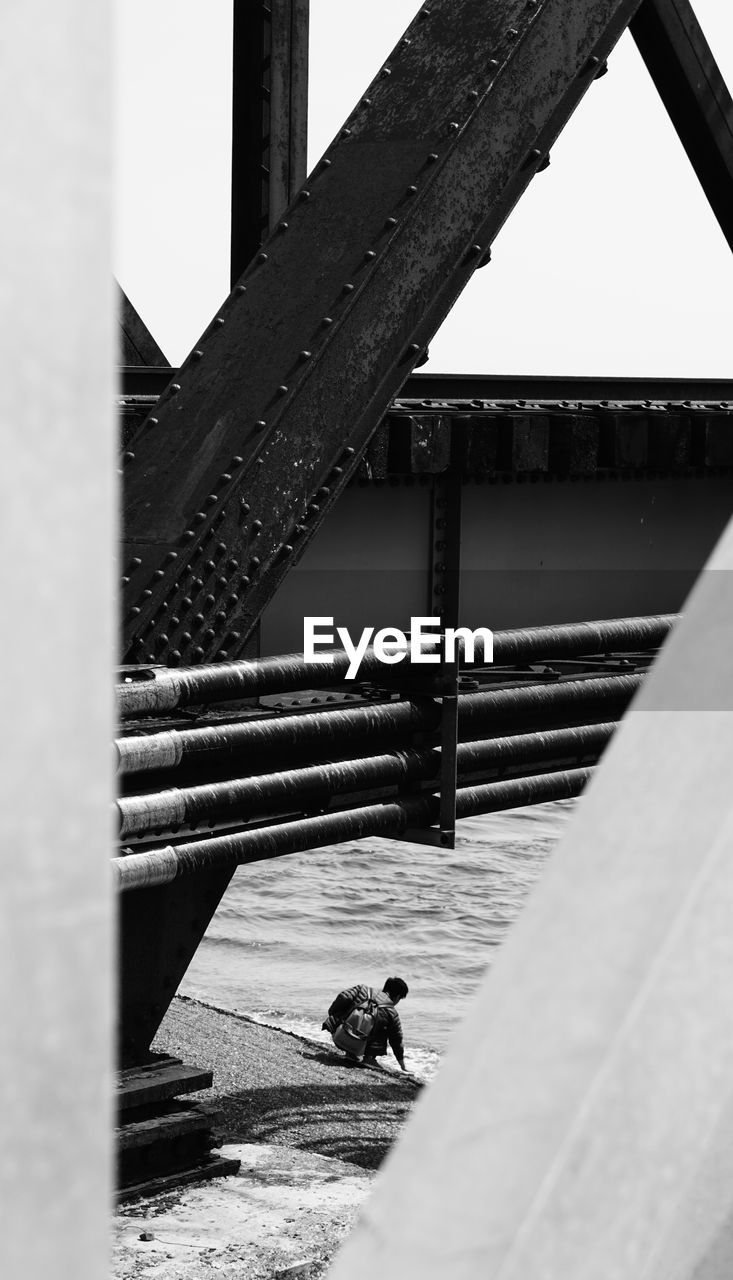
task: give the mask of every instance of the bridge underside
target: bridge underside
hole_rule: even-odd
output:
[[[424,5],[317,166],[304,178],[308,0],[278,0],[269,7],[235,3],[232,288],[180,369],[172,372],[132,306],[124,307],[121,407],[123,446],[122,650],[118,883],[121,887],[119,1056],[128,1067],[140,1063],[237,865],[378,833],[449,846],[459,816],[580,794],[730,514],[733,491],[733,385],[729,382],[469,378],[416,375],[428,343],[473,273],[490,262],[492,241],[629,24],[727,238],[733,243],[733,111],[729,95],[687,0],[434,0]],[[270,656],[302,649],[304,616],[330,617],[353,633],[433,616],[441,627],[492,627],[496,661],[388,675],[367,663],[356,681],[318,679],[306,662]],[[578,626],[594,617],[618,622]]]

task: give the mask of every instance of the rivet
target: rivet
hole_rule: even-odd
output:
[[[550,165],[551,161],[550,155],[551,154],[547,153],[537,166],[537,173],[542,172],[546,170]]]
[[[193,602],[191,597],[186,596],[182,599],[181,603],[184,609],[189,610],[192,606]]]
[[[169,391],[171,395],[177,394],[181,388],[180,384],[172,383],[170,386]]]
[[[528,154],[525,163],[525,167],[529,167],[535,164],[540,160],[542,153],[538,148],[532,148]]]
[[[303,189],[298,193],[298,199],[303,202],[309,200],[311,194],[309,190]]]
[[[187,645],[191,643],[192,637],[191,632],[183,632],[181,638],[181,642]]]
[[[397,225],[397,218],[393,217],[386,218],[385,227],[391,227]]]
[[[206,516],[204,512],[196,512],[192,520],[192,524],[200,524],[206,521]]]
[[[223,317],[217,317],[214,323],[218,326],[220,327],[224,325],[225,321]]]
[[[391,76],[392,72],[390,68],[386,66],[381,69],[380,73],[384,78]]]
[[[204,649],[199,646],[195,646],[192,651],[192,657],[194,661],[200,661],[204,656]]]
[[[332,467],[331,475],[337,477],[343,474],[343,468],[339,466]]]
[[[420,352],[420,348],[419,344],[415,343],[410,343],[407,349],[408,355],[414,355]]]
[[[127,462],[134,460],[135,456],[134,452],[126,451],[123,455],[123,459]]]
[[[214,493],[210,493],[212,494],[207,495],[206,502],[207,505],[215,505],[218,501],[218,496]]]
[[[324,316],[321,323],[324,327],[328,327],[333,323],[333,319],[329,316]]]
[[[344,293],[348,293],[354,290],[354,286],[353,283],[345,283],[342,290]]]
[[[240,510],[243,515],[248,514],[250,510],[250,506],[245,498],[240,498]]]
[[[452,132],[457,132],[460,127],[459,123],[455,121],[451,121],[449,124],[449,130]]]
[[[216,545],[215,551],[220,555],[225,553],[227,549],[225,542],[221,542]]]
[[[259,520],[254,520],[251,527],[252,531],[255,536],[259,535],[262,529],[262,522]]]
[[[229,580],[225,575],[219,575],[216,580],[218,585],[223,589],[227,589],[230,585]]]
[[[158,425],[159,421],[160,420],[156,417],[152,417],[148,418],[148,424],[151,425]]]
[[[482,251],[482,247],[478,244],[475,243],[470,246],[468,253],[470,257],[475,257],[481,255]]]
[[[153,574],[153,578],[158,581],[164,577],[164,572],[162,569],[158,569]]]
[[[278,225],[277,229],[282,232],[286,231],[290,225],[287,221],[281,221]]]
[[[224,623],[227,619],[226,612],[223,610],[219,610],[215,615],[215,620],[220,623]]]
[[[211,628],[207,628],[202,634],[203,639],[209,642],[216,638],[216,632]]]
[[[330,487],[326,486],[321,486],[316,492],[316,496],[321,498],[329,496],[331,491]]]
[[[321,168],[325,169],[331,166],[332,162],[329,158],[323,157],[320,162]]]
[[[194,616],[193,620],[199,627],[203,624],[205,620],[205,615],[201,612],[197,612]]]
[[[171,629],[176,629],[180,624],[180,619],[178,615],[171,615],[169,622],[170,622]]]
[[[310,503],[306,508],[306,514],[313,515],[317,515],[320,511],[320,506],[315,503]]]
[[[412,42],[410,38],[406,37],[402,39],[401,43],[403,47],[407,47],[411,45]]]
[[[232,608],[238,603],[239,599],[238,595],[235,593],[233,593],[227,597],[227,603],[228,607]]]
[[[239,567],[239,562],[233,558],[229,560],[228,559],[226,567],[230,572],[235,572]]]
[[[375,251],[371,250],[366,251],[364,256],[366,261],[373,260],[377,256]]]
[[[199,349],[195,349],[192,353],[192,358],[199,361],[203,356],[203,351]]]
[[[418,19],[423,20],[431,15],[431,10],[424,8],[417,15]]]
[[[487,63],[488,67],[494,69],[499,66],[499,60],[495,58],[490,58]]]
[[[246,575],[242,575],[241,580],[241,586],[245,588],[250,585],[250,578]]]
[[[262,251],[256,255],[256,261],[263,263],[268,260],[268,256],[266,252]]]
[[[227,659],[229,655],[227,649],[221,649],[217,655],[220,660]]]
[[[133,606],[129,612],[131,617],[135,617],[139,616],[141,612],[141,608],[137,606]]]
[[[241,633],[237,631],[233,631],[228,633],[225,637],[225,643],[227,644],[238,641],[240,638]]]
[[[131,568],[137,568],[141,566],[142,560],[138,557],[131,557],[130,564]]]
[[[288,387],[284,384],[280,384],[277,389],[277,393],[282,396],[288,393]]]
[[[153,592],[149,589],[145,589],[142,593],[142,598],[147,599],[151,599]]]
[[[167,633],[161,633],[156,640],[156,644],[159,649],[164,648],[168,644],[169,640]]]
[[[246,293],[246,286],[243,284],[237,284],[235,288],[235,293],[240,295]]]
[[[237,467],[241,465],[243,461],[243,457],[236,455],[230,460],[229,467]]]
[[[412,184],[407,187],[407,194],[412,195],[416,194],[418,190],[418,186]]]
[[[121,580],[121,584],[123,588],[129,585],[130,579],[129,577],[123,577]]]
[[[256,430],[259,431],[266,429],[267,424],[265,420],[257,420],[254,425]]]
[[[207,607],[211,608],[216,602],[216,598],[211,594],[207,594],[204,598],[204,603]]]
[[[427,163],[435,163],[439,158],[438,153],[429,153],[427,157]]]
[[[468,92],[468,98],[471,100],[477,100],[480,95],[478,90],[473,89]]]
[[[341,137],[345,138],[351,135],[352,129],[346,127],[341,130]]]
[[[198,590],[202,589],[203,585],[203,579],[199,577],[193,579],[192,585]]]
[[[368,107],[372,105],[372,99],[368,97],[364,97],[361,101],[362,106]]]
[[[311,358],[312,352],[305,349],[300,351],[299,355],[299,359],[304,362]]]
[[[261,562],[259,558],[255,556],[251,558],[250,565],[250,571],[256,571],[259,567]]]
[[[509,38],[515,38],[519,35],[518,29],[514,28],[509,28],[506,33]]]
[[[178,665],[181,661],[182,654],[179,650],[175,649],[170,652],[168,660],[170,665]]]
[[[355,451],[353,447],[347,446],[343,451],[343,457],[350,457],[354,455]]]
[[[292,554],[293,548],[291,544],[284,544],[281,548],[280,554],[283,558],[287,557]]]

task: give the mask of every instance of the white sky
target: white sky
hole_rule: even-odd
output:
[[[432,344],[427,370],[566,375],[733,376],[733,258],[630,37],[624,35],[611,60],[609,74],[592,86],[552,152],[551,168],[535,178],[495,242],[492,263],[475,276]],[[231,62],[231,0],[117,0],[117,153],[118,209],[115,262],[118,278],[172,363],[182,361],[228,291]],[[311,0],[310,165],[319,157],[419,6],[416,0]],[[694,6],[730,88],[733,84],[733,6],[721,0],[694,0]]]

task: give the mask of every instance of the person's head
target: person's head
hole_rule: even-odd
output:
[[[394,1004],[408,995],[408,987],[405,981],[398,977],[389,977],[384,984],[383,989]]]

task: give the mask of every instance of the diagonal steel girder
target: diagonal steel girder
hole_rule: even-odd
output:
[[[629,28],[729,244],[733,249],[733,102],[689,0],[645,0]]]
[[[378,422],[476,267],[485,262],[492,241],[638,7],[639,0],[431,0],[418,14],[273,233],[230,294],[152,414],[137,432],[125,459],[124,650],[131,661],[195,662],[237,656],[265,606],[344,487]]]

